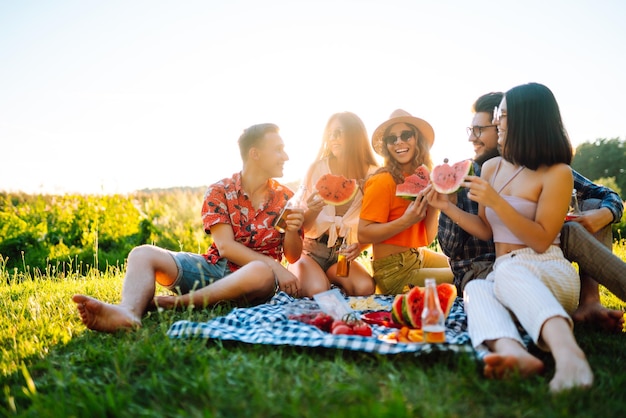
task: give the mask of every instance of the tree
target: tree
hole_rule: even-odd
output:
[[[603,178],[613,178],[617,186],[622,192],[626,192],[626,142],[618,138],[608,139],[597,139],[593,142],[586,142],[579,145],[576,149],[572,164],[572,168],[581,174],[593,181]]]

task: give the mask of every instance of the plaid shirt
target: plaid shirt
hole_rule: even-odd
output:
[[[291,190],[272,179],[268,180],[270,192],[269,199],[258,210],[253,207],[250,199],[241,187],[241,173],[236,173],[230,178],[226,178],[210,186],[205,194],[202,210],[202,220],[205,231],[210,234],[210,228],[216,224],[229,224],[233,228],[234,240],[257,252],[271,257],[281,262],[283,254],[283,236],[273,226],[275,220],[281,212],[287,201],[294,194]],[[208,262],[215,264],[222,258],[215,244],[214,242],[204,256]],[[241,267],[229,261],[228,266],[232,273]]]
[[[454,276],[454,281],[460,293],[461,289],[461,282],[465,274],[472,269],[473,263],[481,261],[495,261],[495,248],[492,240],[482,241],[464,231],[447,216],[441,212],[439,220],[438,241],[443,251],[450,259],[450,263]],[[605,207],[610,210],[613,215],[613,222],[619,222],[623,213],[623,204],[620,196],[609,188],[597,185],[578,173],[572,170],[574,179],[574,187],[577,191],[577,196],[580,202],[587,199],[601,199],[600,207]],[[462,188],[457,194],[457,207],[469,213],[478,214],[478,204],[467,197],[467,188]],[[479,176],[481,167],[474,163],[474,172]]]
[[[572,171],[574,178],[574,187],[577,191],[577,197],[580,202],[589,199],[597,199],[601,200],[600,208],[607,208],[613,215],[613,219],[612,223],[620,222],[623,214],[623,203],[620,196],[612,190],[603,186],[597,185],[572,169]]]

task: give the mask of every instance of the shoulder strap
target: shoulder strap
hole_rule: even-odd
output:
[[[524,166],[520,166],[507,180],[497,191],[497,193],[500,193],[516,176],[525,168]],[[495,179],[495,174],[494,177]]]

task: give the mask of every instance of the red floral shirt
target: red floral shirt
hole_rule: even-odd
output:
[[[209,234],[212,226],[218,224],[230,224],[236,241],[259,253],[269,256],[281,262],[283,254],[283,235],[276,230],[273,225],[275,220],[280,214],[287,201],[294,194],[291,190],[272,179],[268,180],[269,187],[271,192],[267,201],[257,210],[252,206],[250,198],[241,188],[241,173],[236,173],[230,178],[225,178],[209,187],[205,194],[202,210],[202,220],[205,231]],[[222,258],[214,242],[204,256],[210,263],[215,264]],[[228,265],[231,272],[237,271],[241,266],[228,261]]]

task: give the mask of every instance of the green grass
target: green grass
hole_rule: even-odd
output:
[[[213,310],[149,313],[141,330],[110,335],[87,331],[81,323],[70,298],[75,292],[86,293],[108,301],[118,302],[122,279],[122,272],[93,273],[85,277],[17,277],[0,268],[0,389],[0,416],[67,417],[109,417],[113,416],[152,417],[344,417],[372,416],[415,417],[623,417],[625,405],[623,389],[626,385],[626,334],[610,335],[590,329],[576,328],[576,335],[595,372],[595,384],[589,391],[575,391],[554,396],[548,394],[548,383],[553,372],[551,357],[540,353],[547,366],[547,374],[524,380],[492,381],[481,377],[479,366],[471,356],[444,354],[387,356],[337,350],[251,345],[213,340],[171,340],[165,335],[169,327],[177,319],[203,320],[228,313],[230,307],[220,306]],[[624,309],[626,305],[608,292],[603,292],[603,304]],[[624,245],[615,250],[624,258]]]

